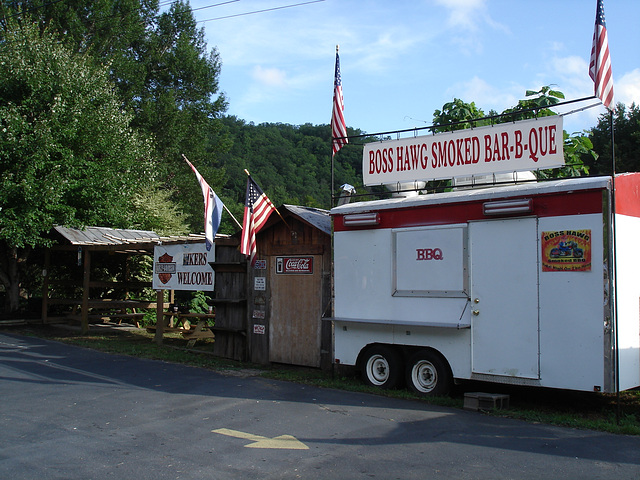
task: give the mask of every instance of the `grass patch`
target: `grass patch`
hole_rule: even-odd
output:
[[[252,369],[265,378],[299,383],[312,386],[393,397],[447,407],[462,408],[465,392],[478,391],[510,395],[510,408],[486,413],[492,415],[566,427],[602,431],[619,434],[640,435],[640,391],[635,390],[620,393],[619,405],[615,394],[566,391],[562,390],[469,382],[458,385],[449,397],[421,397],[404,389],[384,390],[364,385],[357,376],[340,374],[309,368],[278,365],[267,366],[238,362],[213,356],[213,340],[199,340],[193,349],[186,349],[186,341],[178,334],[165,334],[162,347],[153,342],[154,335],[143,329],[106,329],[82,335],[77,331],[52,326],[6,327],[8,332],[40,337],[110,353],[177,363],[221,371]]]

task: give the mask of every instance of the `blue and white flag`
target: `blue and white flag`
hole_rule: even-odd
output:
[[[204,225],[206,249],[210,250],[212,246],[221,221],[223,207],[223,203],[187,158],[183,154],[183,157],[195,174],[200,185],[202,191],[204,202]]]

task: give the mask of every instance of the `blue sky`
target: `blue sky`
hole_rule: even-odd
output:
[[[501,111],[516,104],[527,90],[549,85],[565,93],[567,100],[593,95],[593,84],[587,73],[595,18],[596,0],[327,0],[250,15],[236,15],[301,3],[308,0],[240,0],[206,8],[226,0],[190,0],[196,18],[205,29],[208,46],[217,48],[222,62],[220,85],[230,104],[227,113],[256,124],[265,122],[326,124],[330,123],[336,43],[340,45],[340,56],[347,125],[371,134],[430,125],[434,112],[455,97],[475,104],[486,112],[492,109]],[[629,104],[640,101],[640,0],[604,0],[614,80],[615,101]],[[605,109],[599,106],[565,116],[564,129],[571,133],[593,127]],[[592,100],[564,109],[570,110],[600,102]]]

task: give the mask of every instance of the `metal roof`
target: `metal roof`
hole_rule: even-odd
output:
[[[145,249],[157,244],[186,243],[203,243],[205,240],[204,234],[194,234],[174,236],[160,236],[156,233],[152,231],[129,229],[116,229],[105,227],[95,227],[89,226],[82,229],[78,229],[60,226],[55,226],[54,231],[58,233],[68,244],[76,246],[91,246],[109,248],[110,250],[117,249],[118,246],[122,246],[123,250],[128,249],[135,249],[138,247]],[[216,238],[222,238],[227,236],[221,235],[216,235]]]
[[[310,207],[298,206],[284,204],[283,206],[291,213],[316,228],[329,235],[331,234],[331,219],[328,210],[319,209]]]
[[[121,229],[115,229],[104,227],[86,227],[82,229],[78,229],[61,226],[57,226],[53,229],[73,245],[80,245],[84,246],[91,245],[117,245],[137,243],[147,243],[155,241],[159,241],[159,237],[156,233],[152,231]]]

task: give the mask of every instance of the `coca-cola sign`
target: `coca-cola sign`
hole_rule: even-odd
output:
[[[308,256],[306,257],[276,257],[276,274],[313,274],[313,257]]]

